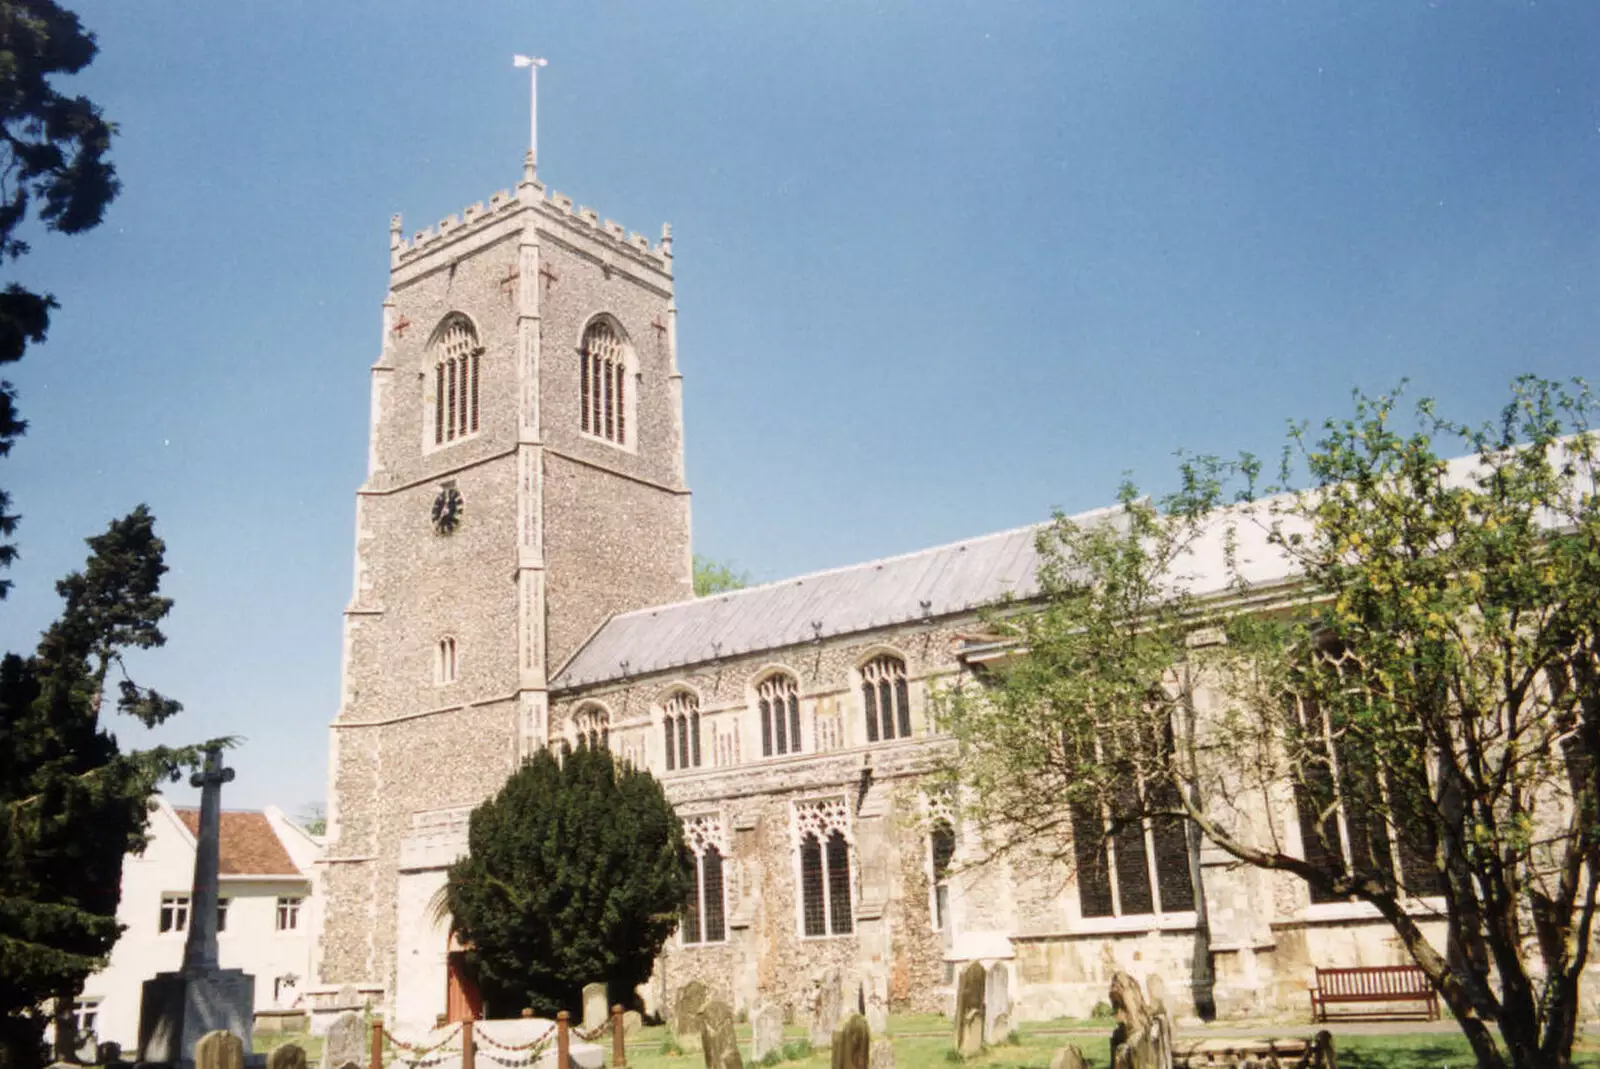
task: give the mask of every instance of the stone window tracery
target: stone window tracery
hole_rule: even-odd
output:
[[[479,427],[479,376],[482,347],[470,322],[458,314],[447,320],[438,336],[434,375],[434,445],[442,445],[476,433]]]
[[[911,736],[908,682],[904,660],[889,653],[874,658],[860,669],[867,742],[887,741]]]
[[[812,937],[853,933],[853,901],[850,865],[850,835],[847,805],[842,797],[794,803],[794,826],[799,859],[801,927],[804,935]]]
[[[701,815],[684,819],[684,841],[693,858],[694,880],[684,907],[680,928],[681,941],[687,945],[724,942],[726,938],[726,921],[724,863],[727,853],[727,844],[720,817],[716,815]]]
[[[701,721],[697,697],[689,691],[677,691],[663,704],[663,738],[665,749],[667,771],[684,770],[701,767]]]
[[[590,704],[582,707],[574,714],[573,725],[576,741],[579,746],[587,746],[592,749],[609,748],[610,734],[610,717],[606,709],[598,704]]]
[[[446,636],[437,643],[435,654],[435,683],[441,685],[455,683],[458,678],[457,640],[451,636]]]
[[[957,845],[954,800],[949,791],[941,790],[925,795],[925,804],[929,834],[929,849],[932,895],[932,911],[935,930],[945,930],[949,922],[949,878]]]
[[[801,752],[801,725],[798,698],[798,686],[794,677],[785,673],[775,673],[761,682],[757,689],[758,704],[761,726],[763,757]]]
[[[627,443],[626,408],[626,387],[627,371],[626,348],[617,328],[609,320],[597,319],[585,331],[580,351],[580,428],[584,432],[620,445]]]

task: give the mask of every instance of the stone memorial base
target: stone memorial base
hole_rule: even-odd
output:
[[[225,1030],[239,1037],[245,1051],[251,1051],[255,984],[255,977],[238,969],[162,973],[143,984],[139,1031],[138,1061],[145,1064],[193,1067],[195,1043],[209,1031]]]

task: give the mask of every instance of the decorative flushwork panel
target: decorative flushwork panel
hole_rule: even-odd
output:
[[[853,836],[850,825],[848,805],[843,797],[798,801],[793,804],[793,834],[796,845],[809,834],[815,835],[819,841],[826,841],[832,832],[839,831],[853,846]]]
[[[729,853],[724,823],[720,814],[711,813],[688,816],[683,819],[684,839],[691,852],[698,857],[704,856],[707,847],[715,847],[720,855],[727,857]]]

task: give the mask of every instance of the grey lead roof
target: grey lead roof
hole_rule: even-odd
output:
[[[621,614],[609,619],[561,669],[550,685],[558,690],[647,674],[676,667],[918,620],[970,611],[1008,595],[1027,597],[1037,592],[1035,540],[1043,525],[1033,525],[943,546],[703,598]],[[1073,518],[1079,522],[1113,511],[1101,510]]]

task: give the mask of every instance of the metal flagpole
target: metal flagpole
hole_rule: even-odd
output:
[[[526,67],[530,69],[530,151],[535,167],[537,166],[537,72],[539,68],[548,65],[544,58],[515,54],[514,59],[514,67],[519,68]]]

